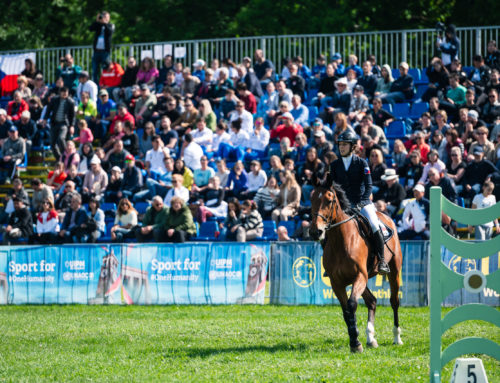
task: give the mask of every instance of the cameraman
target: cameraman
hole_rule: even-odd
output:
[[[93,44],[94,52],[92,59],[92,78],[95,83],[99,83],[99,79],[101,67],[107,68],[110,63],[111,44],[111,40],[114,29],[114,24],[110,23],[110,15],[106,10],[97,15],[96,20],[89,28],[89,30],[95,32]]]
[[[452,60],[458,59],[458,55],[460,46],[460,40],[456,36],[456,28],[452,23],[445,28],[444,24],[438,23],[436,27],[438,33],[438,37],[436,43],[437,50],[442,52],[442,61],[444,65],[449,71]],[[444,37],[442,36],[442,32],[444,32]]]

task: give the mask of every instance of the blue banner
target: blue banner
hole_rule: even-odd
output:
[[[35,246],[0,248],[0,304],[65,304],[69,303],[92,304],[207,304],[264,303],[264,297],[270,247],[267,243],[250,244],[246,243],[191,243],[185,244],[73,245],[39,247]]]
[[[311,242],[295,242],[291,243],[279,243],[273,244],[270,273],[271,287],[271,303],[282,304],[313,304],[317,305],[334,304],[339,304],[338,300],[332,290],[329,278],[323,276],[324,272],[322,261],[323,252],[319,243]],[[401,305],[406,306],[422,306],[427,305],[427,284],[428,242],[424,241],[402,242],[403,260],[402,282],[399,293]],[[378,304],[385,305],[390,305],[390,289],[387,277],[377,276],[369,280],[368,287],[377,299]]]

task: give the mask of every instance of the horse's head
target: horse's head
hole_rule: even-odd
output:
[[[311,198],[311,208],[312,218],[310,232],[312,239],[316,240],[320,240],[324,239],[325,233],[335,221],[337,214],[337,195],[333,189],[316,188],[313,192]]]

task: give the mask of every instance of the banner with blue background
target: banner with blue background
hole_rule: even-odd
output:
[[[71,303],[88,304],[205,304],[264,303],[265,286],[267,274],[270,245],[266,243],[251,244],[243,243],[187,243],[179,244],[72,245],[37,247],[33,246],[0,248],[0,304],[67,304]]]
[[[290,242],[272,244],[272,255],[270,269],[271,290],[270,295],[270,303],[295,305],[306,304],[322,305],[339,303],[332,290],[329,278],[323,276],[324,272],[322,264],[323,251],[319,243],[309,242]],[[401,276],[401,284],[399,292],[400,304],[404,306],[428,306],[428,287],[429,241],[403,241],[401,245],[403,254],[403,264]],[[443,248],[442,259],[445,264],[456,272],[464,274],[471,268],[480,268],[487,275],[498,269],[498,254],[478,261],[459,258]],[[453,293],[445,300],[444,304],[453,306],[480,302],[495,306],[500,306],[500,296],[486,288],[479,294],[470,294],[463,289]],[[377,276],[368,280],[368,287],[377,299],[377,305],[390,305],[390,289],[387,277]],[[348,295],[351,287],[348,287]]]

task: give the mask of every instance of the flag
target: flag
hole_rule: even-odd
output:
[[[0,55],[0,95],[3,96],[7,95],[13,92],[17,87],[17,78],[24,69],[25,67],[25,60],[29,58],[35,63],[36,57],[36,53],[32,52],[33,53],[27,53],[8,55]]]

